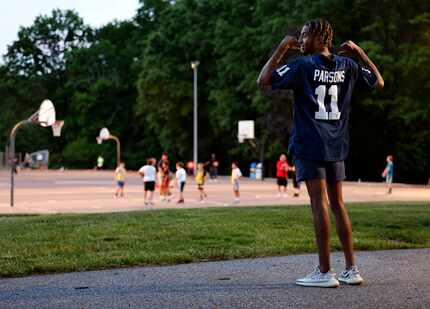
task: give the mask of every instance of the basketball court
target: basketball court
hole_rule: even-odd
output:
[[[205,187],[209,196],[203,204],[198,201],[198,191],[192,177],[189,177],[185,189],[185,205],[176,206],[177,192],[176,188],[171,188],[175,197],[169,202],[159,202],[158,193],[155,194],[155,203],[153,207],[144,206],[143,195],[143,186],[140,176],[135,172],[128,172],[124,199],[114,199],[115,184],[112,171],[72,170],[63,172],[54,170],[45,171],[25,170],[20,171],[15,177],[15,206],[10,208],[10,172],[4,169],[0,174],[0,214],[28,214],[32,213],[41,214],[70,213],[97,213],[176,208],[231,207],[275,205],[293,205],[308,204],[308,198],[305,186],[302,185],[300,197],[293,197],[293,188],[289,182],[287,197],[277,197],[276,179],[254,180],[246,178],[241,179],[241,204],[233,204],[233,191],[228,177],[221,177],[215,182],[207,181]],[[430,187],[399,184],[395,184],[393,194],[387,195],[384,183],[344,182],[344,189],[345,202],[430,202]]]

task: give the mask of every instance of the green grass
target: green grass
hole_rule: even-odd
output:
[[[315,251],[314,239],[310,208],[305,206],[277,207],[225,208],[168,210],[107,214],[73,215],[13,216],[0,216],[0,277],[57,272],[77,271],[137,265],[161,265],[202,261],[292,254]],[[430,204],[354,204],[348,206],[354,229],[353,237],[356,250],[367,250],[430,247]],[[334,250],[340,249],[333,227],[332,245]]]

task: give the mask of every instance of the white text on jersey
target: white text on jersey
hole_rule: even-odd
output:
[[[345,76],[345,72],[344,70],[338,71],[330,71],[315,69],[314,72],[314,81],[326,83],[337,83],[344,82]]]

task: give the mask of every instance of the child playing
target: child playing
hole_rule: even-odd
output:
[[[177,169],[176,173],[176,177],[177,185],[179,193],[179,198],[177,202],[177,204],[182,204],[184,203],[184,199],[183,195],[184,189],[186,182],[186,172],[184,168],[184,164],[182,162],[178,162],[176,165],[176,169]]]
[[[311,274],[297,280],[296,284],[304,286],[329,287],[339,287],[339,281],[349,284],[360,284],[363,280],[356,265],[353,251],[352,230],[348,212],[343,203],[342,182],[345,178],[345,169],[344,162],[348,154],[348,123],[351,98],[354,89],[383,89],[384,81],[377,68],[362,49],[352,41],[347,41],[340,46],[339,54],[333,54],[333,29],[328,21],[320,19],[307,21],[302,28],[299,39],[287,34],[263,68],[257,82],[263,91],[290,89],[294,92],[294,104],[292,136],[290,137],[289,151],[294,157],[297,181],[305,181],[309,193],[314,222],[315,234],[319,257],[319,264]],[[336,277],[330,270],[330,228],[329,205],[335,217],[337,232],[345,255],[346,269]],[[304,55],[286,64],[283,63],[289,49],[300,49]],[[350,54],[357,58],[359,63],[341,54]]]
[[[293,181],[294,193],[294,197],[299,197],[300,193],[300,182],[297,181],[296,174],[296,170],[294,165],[289,168],[291,178]]]
[[[169,166],[167,162],[162,162],[160,170],[161,179],[160,190],[160,200],[170,202],[171,194],[169,189],[170,181],[170,175]]]
[[[386,179],[386,181],[388,188],[387,194],[391,194],[392,192],[393,173],[393,157],[392,155],[388,155],[386,159],[387,163],[387,165],[382,174],[382,177]]]
[[[197,167],[197,171],[195,179],[200,195],[200,202],[202,203],[204,202],[204,198],[208,197],[207,196],[206,192],[204,190],[204,186],[205,182],[206,172],[204,168],[204,164],[202,163],[198,163]]]
[[[155,158],[151,158],[147,160],[147,164],[142,167],[141,168],[138,172],[142,178],[144,186],[144,204],[147,205],[154,205],[153,200],[153,193],[154,193],[157,174],[156,167],[155,169],[156,160]]]
[[[118,198],[118,194],[122,199],[124,196],[124,189],[126,174],[125,164],[122,161],[119,166],[116,169],[114,175],[117,185],[116,191],[114,197],[117,198]]]
[[[233,189],[234,195],[235,196],[234,203],[237,204],[240,202],[240,188],[239,181],[242,176],[242,174],[239,168],[237,162],[232,162],[232,168],[231,181],[233,185]]]

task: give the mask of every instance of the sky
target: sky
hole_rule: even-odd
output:
[[[53,9],[74,9],[84,21],[87,24],[94,27],[98,27],[114,20],[123,20],[128,19],[134,16],[139,5],[139,0],[0,0],[0,55],[4,55],[7,50],[7,46],[17,39],[17,34],[21,26],[27,27],[32,25],[35,19],[39,15],[49,15]],[[0,62],[2,62],[2,57],[0,57]]]

